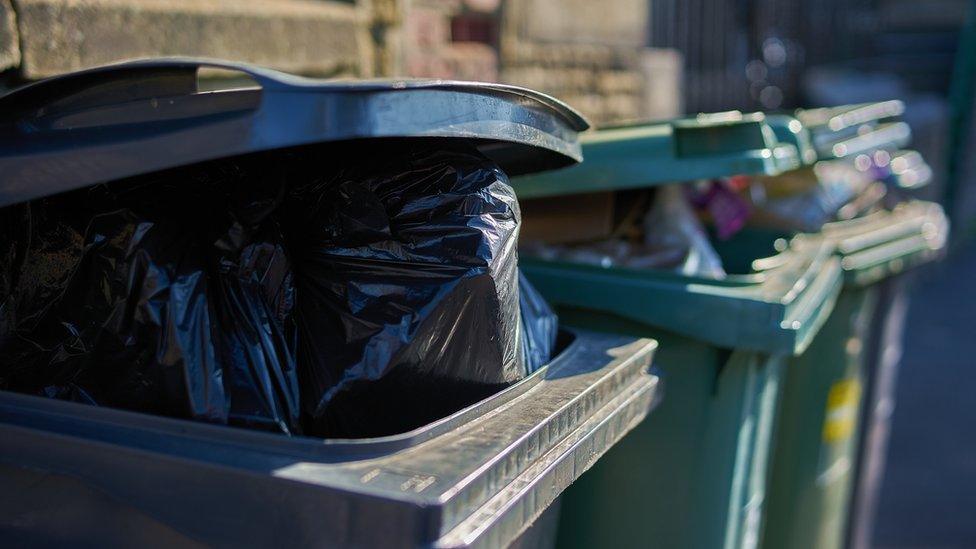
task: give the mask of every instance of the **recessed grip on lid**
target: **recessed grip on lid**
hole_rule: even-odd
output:
[[[189,95],[197,92],[197,74],[200,68],[224,69],[242,73],[250,77],[265,90],[288,88],[290,78],[299,78],[238,63],[208,60],[172,58],[172,59],[134,61],[94,68],[47,79],[22,87],[0,98],[0,112],[4,118],[17,120],[27,117],[37,117],[140,100]]]

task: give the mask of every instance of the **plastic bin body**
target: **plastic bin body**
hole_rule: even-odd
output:
[[[829,313],[840,287],[840,266],[827,245],[802,252],[791,249],[754,263],[758,273],[731,276],[723,282],[664,273],[523,260],[526,274],[557,309],[564,323],[595,330],[655,337],[661,344],[656,361],[663,374],[667,395],[655,413],[568,491],[562,503],[559,547],[637,547],[657,544],[662,547],[752,547],[759,541],[766,487],[767,468],[782,376],[790,357],[808,348]],[[760,248],[754,242],[743,246]]]
[[[843,532],[857,454],[861,394],[876,384],[865,371],[865,340],[875,328],[873,310],[880,302],[869,286],[940,248],[941,212],[919,213],[928,206],[912,205],[894,213],[827,226],[821,234],[799,236],[788,247],[801,255],[812,250],[805,242],[835,257],[849,288],[830,314],[839,291],[817,291],[815,278],[793,277],[794,284],[766,281],[759,301],[767,305],[806,302],[804,314],[786,315],[772,307],[759,306],[753,296],[728,290],[725,282],[748,285],[748,275],[733,276],[722,283],[667,274],[540,263],[528,265],[527,274],[558,309],[565,321],[593,329],[652,335],[662,342],[659,361],[669,393],[658,413],[572,489],[564,503],[559,543],[569,546],[756,547],[786,547],[798,540],[818,548]],[[905,145],[911,133],[905,124],[886,120],[901,113],[898,101],[803,113],[804,123],[785,115],[764,119],[779,145],[760,138],[743,138],[744,126],[715,126],[715,118],[676,124],[669,134],[661,128],[613,129],[584,140],[585,161],[580,167],[516,182],[516,191],[527,197],[557,195],[556,180],[568,182],[561,192],[636,188],[724,175],[778,173],[821,158],[848,158],[884,147],[893,151]],[[730,273],[768,272],[788,262],[783,257],[762,259],[777,238],[791,238],[779,231],[750,228],[716,247]],[[791,346],[781,336],[793,326],[805,332]],[[732,158],[767,158],[766,167],[728,161]],[[774,162],[788,146],[798,162]],[[823,285],[831,262],[822,261],[820,266]],[[681,137],[694,141],[696,146],[681,147]],[[808,132],[803,123],[817,126],[818,132]],[[825,469],[829,483],[818,484]]]
[[[867,382],[863,396],[862,413],[859,424],[860,432],[855,469],[855,483],[851,497],[851,505],[847,528],[847,546],[860,549],[870,547],[874,521],[885,467],[888,442],[896,395],[896,387],[909,299],[909,289],[914,278],[913,274],[908,273],[887,278],[877,283],[878,299],[867,347]]]
[[[798,249],[768,233],[761,238],[738,238],[719,252],[731,276],[721,281],[657,271],[599,267],[522,258],[523,270],[568,324],[599,331],[646,335],[661,338],[657,364],[663,373],[667,396],[651,418],[567,492],[561,506],[560,547],[750,547],[758,543],[766,488],[767,466],[781,380],[788,358],[805,350],[828,315],[840,287],[840,267],[829,246]],[[800,166],[797,144],[779,142],[764,116],[729,113],[635,127],[604,130],[583,138],[586,161],[578,167],[513,181],[520,198],[535,198],[581,192],[629,189],[740,174],[773,174]]]
[[[742,351],[729,352],[694,339],[646,328],[641,333],[655,334],[662,346],[657,360],[666,371],[667,396],[649,420],[639,426],[597,465],[574,485],[561,506],[562,519],[558,547],[594,547],[603,542],[608,547],[754,547],[765,497],[765,480],[772,427],[785,358]],[[594,317],[586,321],[574,319],[569,322],[598,322]]]
[[[839,298],[834,310],[817,341],[791,365],[785,378],[769,488],[768,506],[763,543],[765,547],[810,547],[823,548],[840,547],[848,513],[848,504],[854,477],[862,398],[867,379],[863,366],[864,342],[876,296],[873,292],[844,290]]]
[[[823,234],[835,242],[845,275],[845,286],[817,341],[787,369],[770,478],[769,503],[763,539],[764,547],[819,548],[844,547],[851,522],[856,484],[865,483],[860,498],[875,493],[884,451],[884,439],[893,398],[895,358],[885,357],[884,348],[899,344],[904,305],[891,309],[892,302],[902,301],[905,285],[895,280],[906,270],[935,258],[944,247],[948,226],[940,206],[923,202],[908,202],[889,212],[881,212],[851,221],[830,223]]]
[[[942,208],[935,204],[909,201],[890,211],[880,211],[858,219],[828,223],[821,235],[834,242],[845,276],[844,288],[821,336],[806,353],[795,360],[786,373],[770,480],[769,505],[763,531],[764,548],[832,548],[846,546],[850,531],[867,531],[883,465],[889,417],[893,405],[895,372],[904,316],[904,271],[935,258],[945,245],[948,227]],[[901,169],[891,170],[887,182],[896,189],[909,190],[925,184],[932,174],[916,152],[897,150],[909,142],[910,130],[905,123],[890,120],[904,112],[899,100],[876,103],[797,112],[803,128],[797,135],[809,134],[819,158],[850,158],[880,150],[889,151],[892,159],[903,158]]]

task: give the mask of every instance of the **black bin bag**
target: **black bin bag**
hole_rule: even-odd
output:
[[[434,81],[326,81],[289,75],[241,63],[183,58],[130,61],[39,80],[0,97],[0,230],[0,282],[0,389],[282,433],[335,437],[361,437],[401,432],[446,416],[522,378],[549,361],[555,341],[555,316],[528,287],[520,293],[516,252],[520,213],[507,176],[559,168],[581,161],[578,133],[589,126],[573,109],[546,95],[506,85]],[[203,68],[240,73],[226,87]]]
[[[290,305],[291,281],[280,233],[267,218],[275,208],[275,196],[262,196],[266,188],[248,181],[232,166],[222,164],[203,170],[182,170],[138,181],[78,191],[0,210],[3,226],[3,301],[0,312],[0,388],[9,389],[165,415],[240,425],[289,433],[300,432],[297,372],[283,329]]]
[[[320,167],[312,162],[306,183],[293,185],[281,211],[295,267],[297,351],[305,409],[310,417],[310,433],[333,436],[382,435],[409,429],[450,413],[526,376],[527,368],[523,355],[518,302],[517,239],[520,215],[514,193],[503,171],[471,147],[444,140],[424,140],[373,151],[345,167],[319,175]]]
[[[0,210],[4,226],[2,288],[6,297],[0,312],[0,388],[166,415],[270,430],[333,437],[374,436],[401,432],[443,417],[518,380],[548,361],[555,343],[556,317],[537,293],[525,285],[520,296],[516,249],[520,211],[505,173],[473,148],[454,140],[425,140],[275,152],[178,169],[42,199]]]
[[[529,374],[533,372],[549,362],[555,351],[558,333],[558,317],[545,300],[543,296],[534,288],[526,277],[520,271],[519,276],[519,294],[520,316],[522,324],[522,344],[524,360]]]

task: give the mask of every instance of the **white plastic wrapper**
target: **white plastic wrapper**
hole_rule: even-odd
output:
[[[669,185],[658,189],[652,208],[644,220],[645,244],[651,249],[669,251],[684,257],[674,269],[684,275],[724,278],[726,274],[723,268],[721,260],[709,240],[702,224],[690,206],[681,185]]]
[[[846,161],[824,161],[817,164],[814,168],[817,184],[800,192],[789,192],[779,188],[783,185],[776,179],[769,179],[754,189],[753,196],[754,207],[762,216],[789,230],[805,232],[817,232],[828,222],[836,220],[843,207],[855,200],[869,189],[873,179],[869,174],[858,170]]]
[[[642,221],[644,237],[644,242],[634,243],[618,239],[575,245],[548,244],[540,242],[525,242],[521,248],[522,254],[549,260],[556,260],[597,265],[604,267],[623,267],[674,271],[685,275],[715,278],[724,278],[726,274],[719,257],[709,241],[704,228],[690,205],[681,185],[676,184],[660,188],[656,193],[653,205]]]

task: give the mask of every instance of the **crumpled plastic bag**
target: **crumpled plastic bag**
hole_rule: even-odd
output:
[[[871,186],[873,180],[869,174],[860,171],[846,161],[820,161],[813,167],[778,176],[757,178],[752,187],[750,195],[754,208],[754,223],[797,232],[819,232],[824,224],[838,219],[844,207],[858,200]]]
[[[300,432],[297,378],[294,360],[286,344],[282,322],[287,313],[289,267],[281,251],[280,236],[262,222],[272,209],[263,195],[249,195],[260,187],[217,169],[207,172],[173,172],[161,180],[90,189],[7,208],[1,212],[5,223],[20,223],[20,231],[4,236],[4,249],[13,260],[4,262],[4,301],[0,309],[0,387],[61,398],[164,415],[295,433]],[[221,185],[223,177],[228,175],[235,185]]]
[[[442,141],[432,148],[430,143],[406,145],[321,175],[313,172],[310,182],[293,186],[280,211],[296,270],[296,342],[304,404],[313,432],[333,436],[385,434],[420,425],[524,377],[527,370],[521,353],[516,246],[520,215],[515,195],[503,171],[472,148]]]
[[[314,151],[292,151],[189,168],[66,194],[0,210],[0,222],[10,229],[0,237],[0,286],[7,298],[0,306],[0,388],[160,414],[278,431],[334,437],[380,436],[418,427],[486,397],[547,363],[555,346],[556,316],[526,282],[520,293],[516,246],[520,216],[516,199],[503,171],[471,147],[446,140],[427,140],[326,157]]]
[[[651,210],[644,220],[645,244],[652,249],[669,250],[681,257],[680,262],[672,268],[676,271],[687,276],[700,276],[721,279],[726,275],[720,258],[709,240],[704,228],[689,203],[683,185],[668,185],[658,188]]]
[[[522,328],[522,352],[527,374],[531,374],[547,363],[554,354],[558,333],[558,318],[544,298],[520,271],[519,276],[519,291],[520,317]]]

